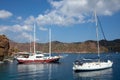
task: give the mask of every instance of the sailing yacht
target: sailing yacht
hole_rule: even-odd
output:
[[[24,54],[26,55],[22,54],[21,56],[16,57],[16,59],[18,62],[19,63],[24,63],[22,64],[27,63],[47,63],[58,62],[61,57],[59,56],[52,56],[51,53],[51,28],[49,31],[49,55],[46,55],[41,52],[36,52],[35,43],[35,24],[34,27],[34,51],[31,55],[31,53]]]
[[[73,63],[73,70],[76,71],[89,71],[100,70],[104,69],[111,68],[113,64],[113,62],[109,60],[105,61],[101,61],[100,59],[100,50],[99,45],[98,32],[98,21],[97,16],[95,11],[95,16],[96,28],[97,42],[97,48],[98,52],[96,53],[98,53],[98,57],[99,59],[96,61],[88,61],[84,62],[77,60]]]

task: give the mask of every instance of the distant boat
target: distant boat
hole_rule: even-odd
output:
[[[113,64],[113,62],[109,60],[105,61],[101,61],[100,58],[100,50],[99,46],[98,33],[98,18],[96,14],[96,13],[95,11],[95,16],[96,28],[97,42],[98,58],[98,60],[96,61],[91,60],[93,59],[89,59],[89,61],[83,62],[79,60],[76,60],[73,64],[73,70],[76,71],[89,71],[100,70],[104,69],[111,68]]]
[[[24,63],[22,64],[27,63],[47,63],[58,62],[61,57],[59,56],[52,56],[51,53],[51,30],[49,30],[49,42],[50,40],[49,45],[49,55],[46,55],[41,52],[37,52],[35,48],[35,24],[34,27],[34,53],[21,53],[23,54],[17,57],[16,56],[16,61],[17,59],[18,63]]]

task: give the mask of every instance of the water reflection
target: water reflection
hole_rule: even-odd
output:
[[[96,80],[97,79],[97,80],[102,80],[102,78],[104,78],[104,80],[112,80],[112,68],[109,69],[101,70],[100,71],[89,71],[89,72],[75,72],[73,73],[74,74],[75,80],[78,80],[81,79],[81,80],[91,80],[92,79],[92,80]],[[105,79],[106,78],[106,79]]]
[[[30,72],[35,71],[43,71],[44,67],[44,65],[42,64],[21,64],[19,65],[18,66],[18,72],[26,72],[27,71],[29,72],[32,71]]]
[[[23,80],[28,79],[41,80],[39,79],[44,80],[51,80],[52,76],[51,78],[53,69],[55,70],[57,68],[58,64],[21,64],[19,65],[18,66],[17,71],[18,69],[18,73],[17,77],[18,75],[17,79]]]

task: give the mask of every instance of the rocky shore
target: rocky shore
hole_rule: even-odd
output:
[[[9,56],[8,55],[10,45],[9,44],[9,39],[4,35],[0,35],[0,61],[3,61],[5,57]]]

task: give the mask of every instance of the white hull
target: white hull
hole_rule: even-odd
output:
[[[107,62],[101,62],[101,61],[97,61],[97,62],[85,62],[85,63],[81,63],[82,62],[77,61],[74,63],[74,65],[73,65],[73,70],[77,71],[77,70],[80,70],[80,71],[93,71],[93,70],[102,70],[103,69],[109,68],[112,67],[113,62],[111,62],[109,59]],[[98,59],[100,58],[100,44],[99,44],[99,34],[98,33],[99,33],[99,30],[98,30],[99,28],[98,28],[98,18],[96,14],[96,11],[95,11],[95,22],[96,22],[97,51],[98,51],[97,53],[98,53],[98,57],[99,57]],[[107,39],[105,38],[104,33],[103,33],[104,39]],[[102,30],[102,27],[101,27],[101,30]],[[102,31],[103,32],[103,31]]]
[[[60,58],[60,56],[46,56],[42,54],[34,54],[32,55],[24,56],[20,56],[16,57],[16,59],[18,62],[19,63],[45,63],[58,62]]]
[[[27,54],[25,53],[23,54],[18,57],[16,57],[16,59],[18,62],[19,63],[47,63],[58,62],[61,57],[59,56],[51,56],[51,30],[49,30],[49,37],[50,35],[49,40],[50,40],[49,45],[49,56],[47,56],[44,54],[43,54],[40,52],[37,53],[36,51],[35,42],[36,41],[35,36],[35,32],[36,28],[35,27],[35,23],[34,26],[34,53],[31,54],[31,56],[28,52]],[[30,52],[31,52],[31,51],[30,50]]]
[[[87,71],[100,70],[112,67],[113,61],[112,63],[109,59],[107,62],[91,62],[80,64],[74,64],[73,66],[73,70],[78,71]]]

